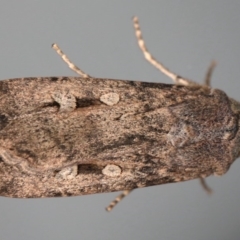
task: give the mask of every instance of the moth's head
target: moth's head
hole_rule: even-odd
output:
[[[230,102],[232,111],[238,116],[238,128],[237,133],[233,141],[235,143],[232,143],[235,147],[232,148],[234,157],[233,158],[235,159],[240,157],[240,102],[237,101],[231,98],[230,97]]]
[[[240,113],[240,102],[239,102],[234,99],[230,98],[230,102],[232,111],[237,114],[239,115]]]

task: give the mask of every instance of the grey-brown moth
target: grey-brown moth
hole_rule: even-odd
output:
[[[230,166],[239,155],[240,147],[240,137],[239,124],[240,104],[226,95],[222,90],[210,88],[210,76],[215,63],[210,66],[203,86],[174,74],[154,59],[147,49],[142,38],[137,18],[135,16],[134,24],[139,45],[148,61],[173,80],[176,84],[149,83],[145,82],[94,78],[90,76],[71,63],[56,44],[52,46],[72,69],[82,77],[49,77],[12,79],[0,81],[0,196],[19,198],[32,198],[74,196],[124,190],[123,194],[110,204],[108,211],[123,197],[136,188],[183,181],[199,178],[206,190],[210,191],[203,179],[211,175],[221,175],[227,172]]]

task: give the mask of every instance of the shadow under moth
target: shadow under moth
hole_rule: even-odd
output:
[[[205,82],[201,85],[179,76],[173,73],[156,60],[148,51],[143,40],[137,18],[133,17],[133,21],[139,46],[148,61],[173,80],[175,84],[150,83],[144,82],[94,78],[85,73],[72,63],[56,44],[52,46],[73,71],[81,75],[81,77],[48,77],[11,79],[0,81],[0,195],[5,197],[24,198],[33,198],[74,196],[124,190],[108,207],[108,212],[125,196],[134,189],[143,187],[189,180],[199,178],[204,188],[210,192],[210,188],[205,183],[204,179],[212,174],[221,175],[227,172],[230,166],[239,155],[240,147],[240,137],[239,124],[240,104],[226,95],[222,90],[210,88],[210,77],[215,64],[213,62],[207,72]]]

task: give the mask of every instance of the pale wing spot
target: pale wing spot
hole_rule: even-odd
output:
[[[108,93],[106,94],[105,94],[100,97],[100,101],[106,104],[107,105],[112,106],[118,103],[120,99],[119,95],[116,93]]]
[[[106,166],[102,171],[103,174],[110,177],[115,177],[120,175],[122,171],[120,167],[116,165],[110,164]]]
[[[52,98],[60,105],[60,111],[67,111],[65,112],[73,111],[76,107],[76,100],[75,96],[74,96],[69,92],[57,91],[52,94]]]
[[[73,166],[64,168],[59,172],[56,174],[56,178],[63,179],[72,179],[76,177],[78,173],[78,166],[76,165]]]

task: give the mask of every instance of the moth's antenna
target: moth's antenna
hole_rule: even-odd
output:
[[[180,76],[175,74],[168,69],[161,63],[156,60],[151,54],[148,50],[143,39],[139,23],[137,16],[133,17],[133,21],[135,30],[135,33],[137,38],[138,44],[140,48],[144,55],[145,59],[149,62],[164,74],[170,78],[174,81],[174,83],[187,86],[190,85],[198,85],[198,84],[190,80],[180,77]]]
[[[71,69],[82,77],[85,78],[91,78],[91,76],[87,74],[71,62],[69,59],[63,52],[55,42],[53,45],[52,43],[52,48],[60,55],[63,60],[69,67]]]

